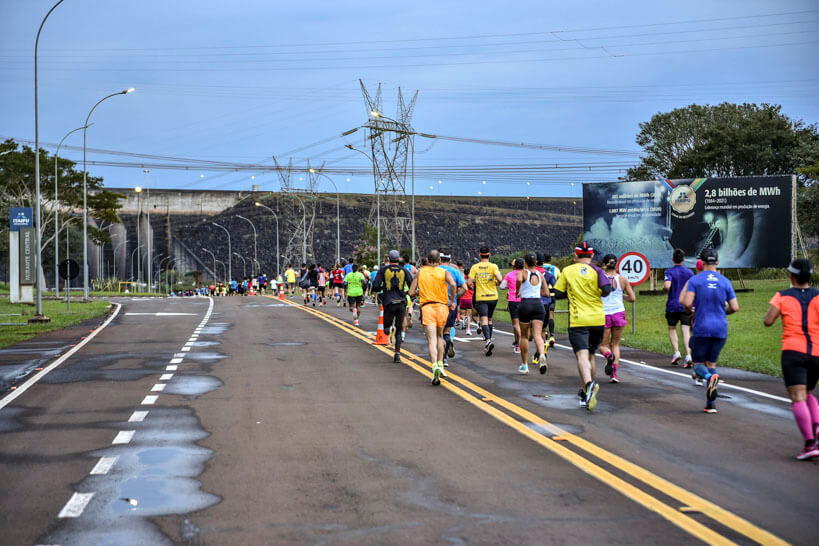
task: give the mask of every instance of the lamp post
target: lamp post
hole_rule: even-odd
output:
[[[277,278],[280,273],[280,263],[279,240],[279,226],[277,214],[269,207],[259,202],[255,202],[255,206],[264,208],[274,215],[276,226],[276,270]]]
[[[323,173],[312,168],[308,170],[312,174],[317,174],[327,179],[333,186],[336,192],[337,224],[337,244],[336,263],[340,263],[340,223],[339,194],[338,189],[334,181],[330,177]]]
[[[249,222],[253,230],[254,238],[254,262],[251,269],[252,269],[251,273],[253,277],[256,277],[258,272],[254,271],[255,267],[255,263],[257,255],[257,232],[254,225],[252,221],[245,217],[237,214],[237,217],[244,220]]]
[[[135,278],[134,277],[133,271],[134,259],[134,253],[138,251],[141,247],[141,245],[139,245],[132,251],[131,258],[131,279]],[[137,279],[138,277],[138,271],[137,273]]]
[[[233,254],[241,259],[243,263],[243,280],[246,276],[246,261],[244,257],[238,253],[237,252],[233,252]]]
[[[86,160],[87,144],[87,130],[90,118],[95,109],[104,101],[114,96],[123,95],[133,92],[135,88],[130,88],[119,92],[110,94],[102,98],[92,107],[87,116],[83,128],[83,257],[82,261],[83,275],[83,301],[87,301],[89,294],[88,261],[87,260],[88,243],[87,236],[87,164]]]
[[[141,195],[142,189],[139,185],[133,190],[136,192],[138,199],[138,208],[136,224],[137,244],[137,248],[141,247],[140,238],[140,229],[141,207]],[[141,262],[141,253],[137,253],[137,286],[139,287],[141,280],[141,269],[142,271]]]
[[[213,270],[212,272],[214,276],[214,281],[218,280],[216,278],[218,275],[216,268],[216,259],[214,253],[208,249],[207,249],[203,247],[202,250],[208,253],[212,256],[213,260]]]
[[[59,209],[58,178],[58,156],[60,148],[67,137],[76,132],[85,128],[86,127],[78,127],[65,134],[60,141],[55,152],[55,219],[55,277],[55,296],[59,298],[59,215],[58,217]]]
[[[375,159],[361,150],[360,150],[349,144],[344,145],[351,150],[359,152],[370,160],[373,164],[374,180],[374,188],[376,196],[377,214],[377,262],[381,265],[381,233],[380,210],[380,197],[377,180],[375,177]]]
[[[163,259],[164,253],[158,253],[151,261],[150,266],[152,274],[152,278],[153,278],[154,264],[155,266],[154,262],[158,259],[161,261]]]
[[[161,273],[164,261],[168,260],[168,261],[166,265],[166,289],[167,287],[167,278],[168,276],[167,271],[167,267],[172,259],[172,255],[171,257],[170,255],[160,259],[159,266],[158,271],[159,269],[160,283],[161,285]]]
[[[223,278],[226,278],[227,274],[227,270],[225,264],[225,263],[220,260],[216,260],[216,263],[218,263],[222,265],[223,267]],[[228,284],[228,280],[224,283],[227,285]]]
[[[119,247],[125,244],[127,245],[128,240],[126,237],[126,239],[118,243],[114,246],[113,254],[114,268],[114,274],[117,279],[119,279],[118,271],[117,266],[117,254]]]
[[[231,240],[229,231],[225,227],[213,222],[210,223],[222,229],[226,232],[228,239],[228,283],[233,279],[232,274],[232,259]]]
[[[153,237],[150,219],[150,200],[149,177],[150,169],[142,169],[145,175],[146,191],[146,219],[148,226],[148,236],[147,247],[149,268],[148,273],[148,289],[150,292],[152,284],[152,243]]]

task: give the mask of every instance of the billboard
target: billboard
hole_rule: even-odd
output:
[[[674,248],[684,249],[686,256],[686,265],[693,267],[703,248],[714,247],[719,253],[721,268],[784,267],[790,262],[792,254],[795,175],[777,176],[687,179],[584,184],[583,189],[584,239],[600,252],[621,255],[627,252],[638,251],[647,257],[652,268],[672,267],[671,256]]]

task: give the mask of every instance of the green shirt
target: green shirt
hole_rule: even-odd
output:
[[[344,281],[347,285],[347,295],[351,297],[358,297],[363,295],[363,283],[365,279],[364,275],[357,271],[349,273],[345,276]]]

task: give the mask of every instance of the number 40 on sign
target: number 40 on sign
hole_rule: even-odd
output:
[[[632,286],[636,286],[642,284],[649,278],[650,272],[650,268],[648,260],[645,256],[637,252],[629,252],[622,255],[619,259],[617,265],[618,274],[627,279]],[[632,302],[632,333],[636,335],[636,307],[635,302]]]

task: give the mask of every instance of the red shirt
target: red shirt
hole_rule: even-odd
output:
[[[335,284],[343,284],[343,279],[344,275],[342,269],[336,269],[332,271],[332,282]]]

